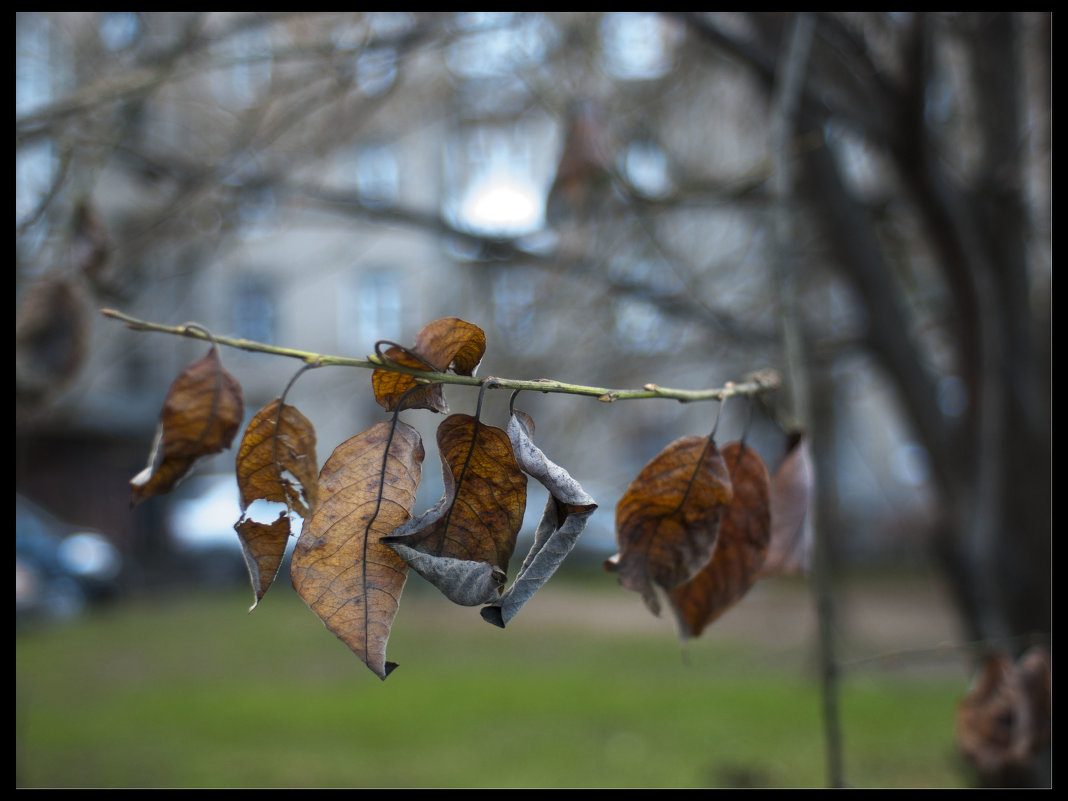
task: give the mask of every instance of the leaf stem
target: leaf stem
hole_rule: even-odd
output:
[[[231,338],[215,335],[211,338],[216,344],[243,350],[299,359],[313,366],[343,366],[395,372],[415,376],[424,384],[446,384],[576,395],[594,397],[603,402],[656,398],[672,399],[681,402],[720,401],[737,396],[751,397],[778,389],[780,384],[779,374],[769,368],[750,374],[743,382],[727,382],[724,387],[696,390],[674,389],[646,383],[642,388],[618,389],[588,386],[549,379],[520,380],[497,377],[482,378],[430,371],[401,365],[377,355],[370,355],[362,359],[316,353],[271,345],[241,338]],[[141,320],[112,309],[101,309],[104,316],[124,322],[131,330],[156,332],[204,340],[210,339],[195,322],[172,326]]]

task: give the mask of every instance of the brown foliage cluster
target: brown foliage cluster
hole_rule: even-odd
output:
[[[644,467],[617,504],[616,519],[620,552],[605,562],[605,569],[619,573],[622,586],[640,593],[651,612],[659,615],[660,603],[656,588],[664,592],[676,616],[682,640],[695,637],[742,598],[757,579],[806,569],[809,541],[804,523],[811,493],[811,470],[798,471],[796,462],[807,459],[807,441],[799,439],[772,479],[758,453],[743,442],[731,442],[719,450],[712,437],[683,437],[668,446]]]
[[[1052,665],[1050,652],[1042,646],[1034,646],[1021,655],[1015,663],[1008,654],[998,650],[988,653],[972,687],[959,704],[956,715],[957,742],[961,753],[976,772],[984,786],[1026,786],[1035,758],[1050,745],[1052,726]]]
[[[375,398],[393,416],[340,444],[318,469],[315,430],[306,417],[279,397],[254,414],[238,445],[236,463],[242,518],[236,522],[257,604],[278,574],[290,533],[290,513],[304,519],[289,571],[295,589],[322,622],[383,680],[397,665],[385,659],[388,640],[409,570],[414,570],[455,603],[480,607],[485,620],[503,628],[567,558],[597,505],[576,480],[534,445],[534,420],[513,409],[506,429],[492,427],[475,415],[449,414],[436,428],[445,490],[437,504],[419,516],[412,516],[425,453],[419,431],[399,419],[399,412],[418,408],[448,414],[442,383],[387,368],[395,365],[419,372],[473,375],[486,349],[485,335],[476,325],[449,317],[424,326],[411,349],[392,344],[380,355],[386,366],[371,376]],[[711,437],[685,437],[670,445],[641,471],[616,508],[620,554],[608,562],[626,588],[638,591],[653,612],[660,610],[654,585],[666,592],[685,638],[694,636],[741,598],[758,577],[801,567],[805,547],[803,522],[812,473],[799,468],[797,450],[783,463],[790,472],[771,479],[758,454],[740,442],[719,449]],[[244,416],[240,385],[223,369],[215,345],[180,375],[167,395],[150,463],[131,483],[133,503],[171,490],[200,457],[229,448]],[[542,483],[550,493],[530,550],[509,587],[508,570],[525,512],[528,475]],[[250,505],[260,500],[285,504],[287,510],[271,523],[260,523],[247,515]],[[768,568],[767,553],[777,554],[775,566]],[[788,499],[776,512],[776,494]]]

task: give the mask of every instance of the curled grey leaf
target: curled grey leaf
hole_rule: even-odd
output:
[[[481,610],[482,618],[502,628],[515,616],[522,607],[551,577],[573,548],[596,506],[592,505],[579,512],[568,512],[566,505],[560,504],[551,496],[547,501],[543,516],[535,535],[535,541],[519,573],[513,583],[499,600]]]
[[[399,542],[382,540],[411,568],[436,587],[450,600],[459,605],[473,606],[492,602],[499,598],[507,575],[500,568],[487,563],[426,554]]]
[[[758,578],[768,578],[776,575],[808,573],[813,537],[811,516],[809,512],[813,502],[815,472],[808,436],[797,435],[771,479],[770,509],[771,519],[771,539],[768,553]]]
[[[517,409],[510,418],[507,428],[507,432],[520,467],[528,474],[535,478],[547,488],[554,497],[564,504],[579,506],[596,506],[595,500],[584,491],[579,483],[563,468],[549,460],[545,455],[533,442],[534,423],[531,416]]]
[[[532,442],[534,424],[529,415],[517,410],[509,420],[507,431],[520,467],[544,485],[550,493],[531,548],[514,582],[499,600],[480,611],[484,619],[502,628],[517,614],[519,610],[554,573],[574,547],[590,516],[598,506],[567,471],[551,461]]]

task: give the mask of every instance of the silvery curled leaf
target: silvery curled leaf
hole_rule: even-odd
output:
[[[500,596],[507,575],[501,569],[488,563],[427,554],[399,542],[386,542],[412,569],[440,590],[450,601],[463,606],[474,606],[496,601]]]
[[[535,593],[549,579],[572,550],[597,504],[567,471],[547,458],[532,440],[534,425],[532,418],[524,412],[515,411],[509,421],[507,432],[520,467],[546,487],[550,493],[532,545],[515,580],[499,600],[481,610],[482,616],[489,622],[503,628]]]

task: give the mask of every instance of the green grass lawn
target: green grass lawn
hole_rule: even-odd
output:
[[[246,614],[247,592],[127,603],[67,625],[17,634],[16,785],[23,787],[584,787],[821,786],[825,780],[819,697],[811,653],[721,639],[712,630],[681,654],[670,628],[596,631],[576,626],[524,625],[522,613],[504,632],[481,621],[476,610],[452,609],[435,595],[408,590],[394,629],[388,656],[401,667],[382,683],[318,622],[290,590],[278,585],[253,614]],[[841,698],[846,776],[855,787],[953,787],[964,782],[953,755],[953,709],[967,682],[945,672],[919,676],[870,671],[845,682]]]

